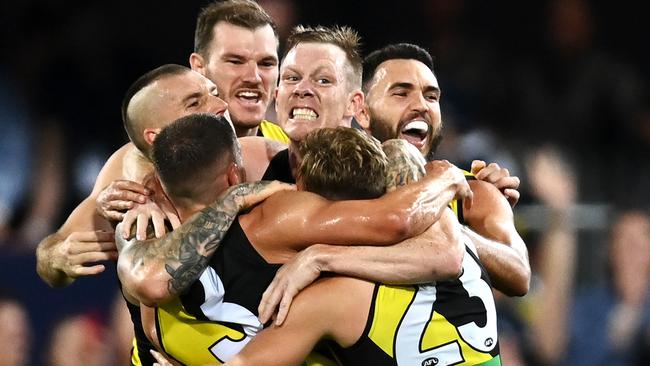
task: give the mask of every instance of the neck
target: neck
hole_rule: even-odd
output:
[[[235,127],[235,132],[237,137],[256,136],[258,129],[258,127],[248,128],[244,128],[236,126]]]
[[[299,142],[294,141],[292,140],[289,145],[288,149],[289,155],[289,162],[291,170],[292,175],[295,179],[302,159],[299,152]]]

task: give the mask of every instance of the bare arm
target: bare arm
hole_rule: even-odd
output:
[[[531,272],[526,245],[516,230],[512,210],[508,202],[497,188],[491,184],[480,181],[469,181],[474,193],[474,198],[471,208],[464,207],[464,216],[467,223],[476,233],[465,231],[476,246],[481,262],[488,272],[495,288],[511,296],[523,296],[528,292]],[[483,238],[475,233],[481,234]]]
[[[398,188],[377,199],[368,200],[330,201],[309,192],[293,192],[271,197],[262,208],[254,211],[242,222],[247,233],[253,233],[250,238],[253,243],[258,243],[272,250],[296,252],[316,243],[324,243],[338,245],[390,245],[422,233],[433,223],[437,221],[448,203],[456,197],[470,194],[465,178],[459,170],[447,162],[437,162],[430,166],[430,172],[419,181]]]
[[[112,259],[116,259],[116,250],[112,237],[113,230],[109,222],[103,217],[98,214],[95,208],[95,200],[100,191],[112,181],[121,177],[123,156],[134,146],[127,144],[114,153],[105,164],[98,176],[91,194],[78,205],[58,231],[48,236],[39,243],[36,253],[37,261],[37,272],[42,279],[51,286],[56,287],[68,286],[77,277],[97,274],[103,272],[105,268],[102,264],[87,266],[88,263]]]
[[[257,182],[231,187],[220,199],[190,219],[177,229],[161,238],[141,241],[133,239],[129,241],[118,235],[116,240],[120,253],[118,263],[118,273],[124,287],[142,303],[149,306],[163,302],[184,291],[195,281],[206,267],[209,259],[216,250],[239,211],[247,208],[279,190],[293,189],[293,186],[276,182]]]
[[[225,364],[234,366],[245,365],[300,365],[319,340],[323,338],[331,338],[344,347],[349,347],[357,341],[363,332],[367,318],[374,287],[372,283],[349,278],[323,278],[297,296],[291,313],[282,327],[272,326],[263,330],[233,359]]]
[[[279,303],[278,313],[275,324],[281,324],[292,306],[292,299],[300,291],[319,277],[322,272],[330,272],[385,283],[422,283],[455,278],[460,274],[465,247],[460,234],[460,225],[450,209],[446,209],[441,218],[421,235],[405,240],[398,244],[386,247],[314,245],[302,251],[280,269],[272,282],[264,293],[259,307],[260,321],[265,322],[269,320]]]

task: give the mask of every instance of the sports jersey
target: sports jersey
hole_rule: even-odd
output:
[[[338,360],[345,365],[371,365],[375,366],[412,365],[475,365],[492,366],[501,365],[498,343],[495,305],[488,274],[480,262],[473,243],[466,243],[461,276],[456,280],[413,286],[395,286],[376,284],[368,319],[363,334],[354,345],[346,349],[333,345]],[[449,206],[464,225],[462,201],[453,200]],[[464,171],[467,180],[475,180],[471,173]]]
[[[295,179],[292,174],[289,161],[289,151],[290,150],[286,149],[279,152],[272,158],[266,171],[261,180],[277,180],[285,183],[289,183],[296,184]]]
[[[477,365],[492,366],[501,365],[497,336],[496,311],[488,276],[476,255],[476,251],[472,244],[468,242],[463,260],[462,273],[459,279],[415,286],[395,286],[379,284],[376,285],[366,327],[360,339],[352,346],[345,349],[335,346],[335,354],[344,365],[400,366],[405,365]]]
[[[240,351],[243,347],[263,327],[257,317],[257,309],[263,292],[270,283],[280,265],[267,263],[251,245],[236,219],[219,247],[212,257],[207,268],[184,295],[156,309],[156,324],[159,341],[165,352],[179,362],[189,365],[198,365],[217,362],[224,362]]]
[[[280,126],[271,122],[263,119],[259,126],[258,132],[258,136],[262,136],[270,139],[288,144],[289,143],[289,139],[285,132],[284,132]]]

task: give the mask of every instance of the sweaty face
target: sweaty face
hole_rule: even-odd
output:
[[[281,76],[277,92],[276,109],[279,124],[293,141],[301,141],[310,132],[316,129],[325,127],[350,126],[351,118],[355,112],[350,112],[352,94],[349,90],[348,82],[346,78],[351,67],[348,62],[345,52],[337,46],[331,44],[315,43],[300,43],[289,52],[283,61],[280,72]]]
[[[181,117],[195,113],[207,113],[222,114],[226,111],[227,105],[219,96],[216,85],[197,72],[189,71],[181,74],[164,77],[154,82],[135,95],[129,106],[131,116],[141,116],[144,120],[143,128],[161,128]]]
[[[266,111],[271,100],[278,78],[278,61],[277,50],[278,42],[270,24],[251,30],[224,22],[218,22],[213,29],[214,36],[210,44],[204,74],[216,84],[222,97],[229,105],[228,109],[234,124],[241,129],[248,129],[256,127],[265,116]]]
[[[382,142],[389,139],[398,138],[406,140],[419,149],[423,155],[427,156],[432,149],[432,145],[439,136],[442,124],[439,101],[440,97],[440,91],[437,80],[430,69],[420,61],[403,59],[395,59],[386,61],[379,65],[371,82],[366,100],[370,116],[370,127],[372,135]]]

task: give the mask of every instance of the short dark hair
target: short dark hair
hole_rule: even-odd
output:
[[[278,37],[277,28],[275,23],[268,13],[256,2],[251,0],[228,0],[224,1],[215,1],[203,8],[198,15],[195,31],[194,44],[194,51],[204,57],[208,57],[209,45],[214,36],[213,28],[218,22],[222,21],[251,30],[267,25],[270,25],[277,39]]]
[[[344,51],[348,62],[351,67],[351,73],[348,77],[349,86],[353,88],[361,88],[362,61],[360,48],[361,46],[361,39],[357,31],[347,26],[334,26],[330,27],[320,26],[315,27],[299,25],[294,27],[287,40],[286,51],[283,56],[283,59],[294,48],[301,43],[322,43],[335,45]]]
[[[433,58],[428,51],[418,45],[406,43],[399,43],[397,44],[391,44],[372,52],[366,56],[363,62],[363,73],[362,82],[364,94],[368,92],[369,84],[372,80],[379,65],[386,61],[396,59],[416,60],[421,62],[427,66],[434,73],[434,63]]]
[[[332,200],[353,199],[370,199],[379,197],[386,192],[386,185],[387,159],[378,141],[359,130],[345,127],[321,128],[309,133],[300,146],[302,161],[299,168],[298,177],[305,190],[313,192]]]
[[[148,155],[149,147],[142,136],[142,126],[131,118],[128,113],[128,107],[133,97],[141,90],[158,80],[169,76],[178,75],[192,71],[188,67],[175,64],[166,64],[150,71],[141,76],[127,89],[121,105],[121,113],[123,124],[129,138],[139,150]]]
[[[240,163],[240,149],[232,125],[222,116],[201,113],[188,115],[177,120],[164,128],[156,138],[153,145],[153,162],[160,179],[168,194],[173,198],[195,199],[204,194],[200,189],[206,186],[200,184],[207,179],[214,179],[216,175],[222,173],[228,162]]]

